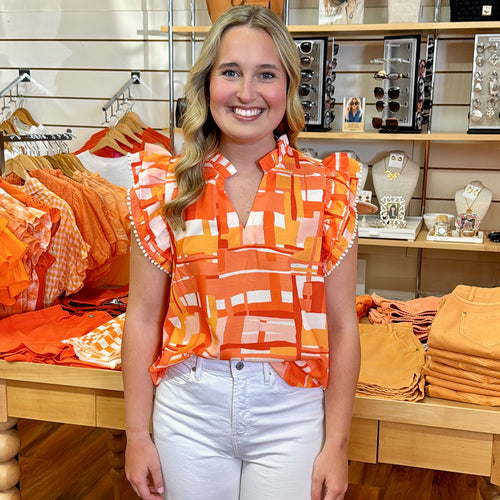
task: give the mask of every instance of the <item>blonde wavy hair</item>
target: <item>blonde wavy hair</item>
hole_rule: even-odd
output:
[[[220,131],[211,115],[209,105],[209,80],[211,71],[217,57],[221,39],[225,31],[236,26],[248,26],[266,31],[273,40],[288,77],[286,111],[283,119],[274,132],[276,136],[287,134],[291,147],[296,147],[296,140],[305,123],[304,112],[298,96],[298,87],[301,77],[299,56],[294,40],[279,17],[270,9],[254,5],[233,7],[219,17],[209,31],[197,60],[191,69],[185,88],[185,95],[188,103],[182,126],[184,138],[184,144],[175,168],[175,173],[178,191],[176,197],[165,204],[162,212],[173,229],[185,229],[184,210],[203,192],[205,185],[203,165],[207,155],[216,150],[220,140]]]

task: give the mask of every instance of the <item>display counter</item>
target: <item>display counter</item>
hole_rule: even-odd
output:
[[[386,463],[484,476],[491,480],[481,492],[485,500],[500,500],[500,408],[481,406],[427,397],[420,402],[406,402],[363,397],[356,397],[354,409],[349,456],[351,460],[370,463]],[[15,488],[21,472],[15,460],[21,442],[12,438],[16,419],[20,418],[71,424],[109,429],[111,433],[109,454],[115,488],[115,500],[119,500],[123,478],[124,438],[124,409],[122,377],[119,371],[17,362],[12,363],[0,360],[0,463],[0,500],[15,500],[20,497]],[[3,446],[1,441],[9,442],[9,446]],[[10,452],[1,452],[7,448]]]

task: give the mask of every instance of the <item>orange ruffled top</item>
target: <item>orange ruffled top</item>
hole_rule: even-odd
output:
[[[206,188],[197,201],[188,206],[185,212],[186,230],[171,230],[160,213],[164,202],[176,196],[177,188],[174,173],[176,158],[146,150],[133,169],[137,182],[128,194],[134,230],[143,251],[155,265],[172,275],[170,301],[164,324],[162,352],[150,369],[154,382],[158,382],[168,366],[182,361],[193,354],[210,359],[239,359],[258,362],[270,362],[275,370],[291,385],[303,387],[327,387],[329,351],[324,286],[324,277],[334,269],[352,244],[356,230],[356,195],[360,165],[344,153],[334,154],[323,160],[311,159],[291,147],[286,136],[281,136],[275,149],[259,161],[264,174],[246,226],[242,226],[224,187],[225,179],[236,173],[235,167],[218,152],[204,161]]]

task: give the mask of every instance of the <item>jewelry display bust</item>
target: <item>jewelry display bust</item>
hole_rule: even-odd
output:
[[[479,225],[486,215],[492,200],[492,192],[483,185],[481,181],[475,180],[470,182],[463,188],[458,190],[455,194],[455,202],[457,214],[474,214],[478,217]]]
[[[380,200],[385,196],[400,196],[404,198],[406,207],[408,207],[416,187],[420,173],[420,166],[414,162],[403,152],[397,151],[393,151],[387,156],[373,165],[372,170],[373,183],[377,199]]]

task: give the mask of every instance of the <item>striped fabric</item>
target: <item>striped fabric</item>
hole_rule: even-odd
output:
[[[142,167],[133,166],[139,179],[129,193],[132,219],[139,244],[153,263],[172,276],[170,302],[164,325],[164,341],[162,353],[150,369],[156,384],[168,365],[183,361],[192,354],[211,359],[239,359],[270,363],[289,384],[303,387],[326,386],[328,378],[328,342],[324,293],[324,276],[333,270],[352,243],[356,228],[356,193],[360,165],[345,154],[332,155],[323,161],[308,158],[289,146],[287,136],[279,138],[277,148],[259,161],[264,175],[246,226],[242,227],[225,189],[225,180],[236,172],[234,166],[218,152],[205,162],[206,189],[201,197],[185,210],[186,231],[171,231],[160,214],[164,201],[176,196],[175,158],[143,155]]]

